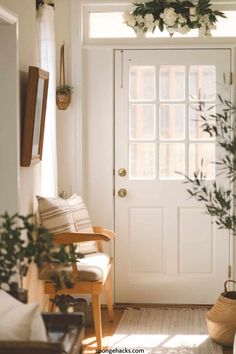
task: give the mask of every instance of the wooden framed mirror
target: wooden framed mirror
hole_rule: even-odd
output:
[[[37,161],[42,159],[43,146],[44,132],[47,98],[49,77],[49,73],[37,67],[31,66],[29,68],[28,78],[27,93],[25,115],[22,123],[21,136],[21,166],[26,167],[31,165],[31,161]]]

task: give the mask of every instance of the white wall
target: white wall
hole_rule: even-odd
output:
[[[56,18],[56,36],[57,58],[57,84],[59,84],[59,60],[60,48],[63,41],[65,41],[66,83],[73,86],[72,102],[65,112],[57,109],[57,131],[58,153],[58,176],[59,192],[64,191],[69,195],[76,192],[82,195],[86,198],[83,188],[83,182],[84,172],[81,167],[79,170],[77,160],[82,160],[83,141],[78,139],[78,132],[83,130],[82,122],[83,118],[79,113],[82,109],[82,105],[81,107],[83,86],[81,77],[82,65],[81,59],[82,55],[80,48],[80,21],[78,22],[80,7],[80,0],[73,2],[73,0],[55,0]],[[75,60],[74,52],[80,53]],[[72,67],[75,75],[72,76]],[[74,16],[76,19],[75,23],[73,22]],[[72,47],[72,40],[74,41]]]
[[[74,170],[73,157],[74,157],[73,130],[74,125],[73,120],[73,109],[71,104],[65,111],[57,109],[57,144],[58,166],[58,175],[59,193],[64,190],[69,196],[73,191],[73,174]],[[71,30],[70,7],[70,2],[67,0],[55,0],[55,8],[56,14],[55,21],[56,41],[57,75],[57,85],[59,85],[59,74],[60,52],[60,48],[63,42],[65,42],[65,58],[66,80],[66,84],[71,85]]]
[[[36,12],[34,0],[24,0],[23,2],[18,0],[0,0],[0,4],[13,12],[18,16],[19,22],[19,66],[20,70],[21,106],[21,118],[24,113],[24,108],[27,74],[29,65],[37,65],[36,54]],[[65,190],[68,194],[72,194],[73,166],[73,152],[74,154],[73,141],[71,138],[73,130],[73,124],[72,109],[70,105],[67,111],[57,111],[58,168],[59,192]],[[71,60],[70,49],[70,9],[69,0],[55,0],[55,21],[57,65],[57,80],[59,83],[59,56],[61,43],[65,40],[66,50],[66,74],[67,82],[70,83],[70,64]],[[19,192],[20,196],[20,212],[24,214],[32,212],[35,208],[35,195],[40,194],[40,182],[41,168],[40,163],[35,163],[28,167],[20,167],[20,188]],[[4,170],[4,164],[6,161],[0,160],[0,168]]]
[[[36,16],[35,1],[29,0],[24,0],[24,2],[17,0],[0,0],[0,4],[13,12],[18,16],[19,22],[19,67],[20,71],[21,105],[21,116],[22,116],[24,109],[25,91],[27,74],[29,65],[36,65],[36,52],[35,48],[36,34]],[[40,193],[40,164],[38,163],[26,168],[20,168],[20,192],[19,190],[20,198],[20,212],[25,214],[26,213],[32,212],[35,194]],[[1,159],[0,164],[1,164],[1,170],[6,162]],[[9,137],[13,142],[16,137],[10,136]]]
[[[113,228],[113,118],[114,116],[113,111],[114,107],[113,98],[113,52],[112,48],[101,47],[103,48],[90,47],[84,49],[83,66],[84,80],[83,84],[84,106],[83,116],[85,127],[85,159],[86,163],[85,168],[85,176],[86,184],[85,193],[93,223],[102,225],[108,228]]]
[[[35,60],[36,54],[35,49],[36,27],[36,16],[35,1],[29,0],[20,1],[18,0],[0,0],[0,4],[7,8],[13,12],[18,16],[19,24],[19,62],[21,71],[27,71],[29,65],[35,64]]]
[[[16,170],[19,169],[19,161],[18,157],[20,148],[17,138],[17,124],[16,120],[12,127],[8,119],[10,112],[14,118],[13,107],[11,101],[17,93],[15,86],[9,86],[8,81],[13,73],[0,71],[0,95],[2,100],[6,95],[6,101],[9,106],[9,111],[2,113],[0,104],[0,180],[2,191],[0,188],[0,212],[4,211],[1,207],[2,203],[12,213],[16,211],[17,199],[17,175]],[[21,116],[23,116],[27,75],[29,65],[37,65],[36,56],[36,15],[35,0],[0,0],[0,5],[10,10],[18,15],[19,23],[19,60],[21,91]],[[19,190],[20,202],[20,212],[24,214],[34,211],[36,193],[40,195],[41,175],[40,163],[35,163],[28,167],[20,167],[20,186]],[[65,166],[65,174],[61,170],[62,181],[65,177],[66,185],[70,185],[71,169],[71,164],[67,157],[69,157],[72,149],[70,135],[70,123],[68,111],[65,116],[59,114],[58,119],[62,124],[61,128],[62,134],[58,136],[59,155],[62,159],[63,164],[58,166]],[[69,18],[70,8],[67,0],[58,0],[56,5],[56,30],[59,33],[57,39],[58,43],[64,40],[68,45],[70,36],[70,29]],[[29,291],[29,301],[39,301],[43,307],[45,303],[41,283],[37,281],[37,272],[34,266],[30,269],[25,285]],[[9,61],[14,60],[12,50],[6,43],[1,41],[1,37],[5,38],[0,24],[0,41],[2,50],[8,51]],[[3,67],[3,57],[1,51],[0,58],[0,66]],[[6,92],[6,87],[11,89],[12,93]],[[6,199],[12,194],[12,198]],[[17,121],[17,114],[15,114],[15,118]],[[69,168],[65,165],[69,163]]]
[[[7,209],[9,213],[13,213],[18,210],[19,176],[19,140],[18,135],[19,131],[18,124],[18,119],[19,115],[18,108],[18,84],[17,41],[17,24],[0,24],[0,47],[4,49],[0,56],[0,82],[5,84],[0,86],[0,172],[0,213],[2,214]]]
[[[91,217],[94,224],[98,223],[111,228],[113,227],[113,206],[112,185],[113,177],[112,173],[113,165],[113,115],[113,105],[111,93],[113,88],[111,73],[113,69],[113,55],[111,49],[105,50],[105,55],[106,59],[104,62],[104,49],[82,49],[79,35],[81,22],[71,23],[72,19],[71,12],[74,7],[70,8],[68,0],[55,0],[56,18],[57,73],[57,81],[59,84],[59,61],[60,47],[63,41],[65,41],[66,67],[66,80],[69,84],[73,83],[76,93],[72,95],[72,105],[65,111],[57,111],[58,168],[59,193],[63,190],[69,195],[74,192],[81,192],[88,206]],[[74,25],[73,31],[77,36],[78,42],[72,43],[79,52],[80,59],[74,63],[73,72],[81,72],[81,80],[76,81],[74,77],[71,77],[71,66],[72,61],[71,54],[72,49],[71,32],[71,25]],[[81,111],[81,119],[83,123],[79,126],[83,131],[83,142],[76,140],[77,135],[74,129],[78,129],[76,111],[77,109]],[[83,150],[83,157],[84,164],[78,176],[77,165],[74,161],[79,158],[79,154]],[[80,99],[80,106],[83,100],[83,111],[78,105],[77,99]],[[79,19],[79,0],[75,7],[78,12]],[[81,191],[77,187],[81,183]],[[77,152],[78,145],[82,148]],[[95,124],[94,119],[100,122]],[[84,182],[80,180],[84,177]]]

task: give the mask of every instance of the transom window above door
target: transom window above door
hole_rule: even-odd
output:
[[[207,179],[215,179],[215,140],[201,130],[202,121],[198,109],[200,102],[204,102],[209,115],[214,115],[216,100],[216,70],[214,65],[166,65],[154,66],[130,65],[129,70],[129,178],[135,180],[172,180],[183,179],[185,175],[193,177],[195,171],[201,167],[203,160],[203,170]]]
[[[116,6],[100,5],[92,7],[84,6],[84,27],[85,39],[126,38],[136,38],[136,35],[133,29],[124,23],[123,14],[126,8],[120,8]],[[219,18],[216,30],[212,30],[212,37],[236,37],[236,28],[235,24],[236,18],[236,11],[230,11],[228,10],[224,11],[223,4],[221,9],[225,14],[227,18]],[[169,38],[169,35],[167,31],[162,31],[157,30],[152,33],[148,33],[146,38]],[[195,29],[184,35],[175,32],[175,38],[192,37],[199,37],[198,29]]]

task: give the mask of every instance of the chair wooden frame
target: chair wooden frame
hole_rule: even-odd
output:
[[[105,288],[106,298],[109,320],[113,322],[113,309],[111,291],[111,280],[110,273],[111,273],[112,257],[101,279],[97,281],[75,281],[73,288],[67,288],[55,289],[54,283],[50,281],[45,281],[44,286],[44,293],[48,295],[50,300],[49,305],[49,312],[55,312],[55,305],[53,301],[56,295],[60,295],[65,294],[67,295],[92,294],[92,304],[94,319],[95,332],[98,350],[102,348],[102,334],[101,311],[101,307],[100,296],[104,287]],[[78,242],[97,241],[98,247],[98,251],[102,253],[102,241],[109,242],[114,238],[114,233],[111,231],[95,225],[93,228],[94,233],[63,233],[54,235],[54,240],[55,244],[71,245]],[[75,261],[72,265],[72,271],[75,276],[75,280],[78,276],[78,271]]]

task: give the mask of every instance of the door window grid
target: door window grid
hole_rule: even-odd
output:
[[[159,74],[159,86],[160,90],[158,103],[159,105],[159,118],[158,116],[160,130],[158,142],[159,172],[159,180],[175,180],[182,179],[181,175],[174,171],[178,171],[184,174],[185,172],[185,120],[186,80],[185,65],[162,65],[158,68]],[[163,123],[168,127],[166,136],[163,136],[162,131]]]
[[[210,138],[209,134],[202,132],[202,126],[203,122],[200,116],[204,113],[198,111],[200,102],[204,102],[205,107],[205,111],[204,115],[208,117],[208,121],[213,119],[208,116],[215,113],[216,97],[216,67],[213,65],[192,65],[188,67],[189,72],[188,79],[189,91],[188,104],[187,108],[189,117],[188,122],[189,127],[188,128],[188,170],[187,172],[189,177],[194,178],[194,172],[196,172],[200,167],[206,179],[212,180],[215,179],[215,166],[214,162],[216,157],[215,152],[215,137]],[[210,111],[210,107],[212,107]]]
[[[129,70],[129,175],[130,179],[141,180],[152,180],[156,179],[156,109],[155,101],[156,97],[156,82],[155,84],[156,77],[155,66],[131,66]]]
[[[215,159],[215,145],[214,138],[210,138],[200,130],[201,123],[195,119],[199,117],[196,110],[198,104],[197,98],[205,101],[207,109],[215,104],[215,91],[206,88],[215,87],[215,67],[211,66],[193,66],[187,67],[182,66],[162,66],[156,68],[157,80],[159,76],[158,92],[157,93],[158,101],[155,102],[156,95],[155,84],[155,79],[147,80],[151,73],[155,75],[155,66],[140,66],[130,67],[129,76],[130,91],[129,98],[129,174],[130,179],[146,180],[159,178],[161,180],[176,180],[185,178],[175,172],[177,171],[193,177],[193,172],[200,168],[202,156],[207,163],[204,167],[204,171],[207,179],[215,179],[215,165],[212,163]],[[173,79],[181,84],[173,88],[170,84]],[[135,84],[146,86],[146,90],[142,87],[138,89],[135,88]],[[163,89],[163,83],[169,87],[169,90]],[[156,132],[156,118],[158,123]],[[145,79],[145,70],[148,74]],[[198,90],[199,96],[195,97]],[[145,115],[145,110],[150,112]],[[156,117],[155,110],[158,115],[157,119]],[[155,170],[157,165],[158,171]],[[195,110],[192,114],[191,110]]]

